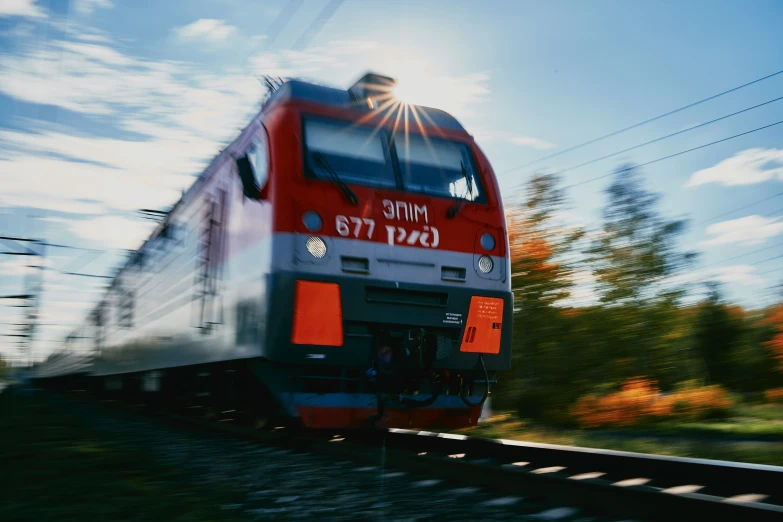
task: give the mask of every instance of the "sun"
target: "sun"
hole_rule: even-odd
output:
[[[435,70],[432,65],[422,62],[420,63],[408,63],[404,66],[396,66],[390,71],[396,82],[392,94],[394,98],[404,104],[417,105],[443,110],[455,116],[463,115],[466,103],[471,101],[471,92],[472,86],[454,77]]]
[[[415,78],[407,77],[396,78],[397,82],[393,92],[394,97],[403,103],[423,106],[436,107],[444,101],[445,92],[441,91],[440,87],[442,83],[439,79],[425,76],[419,76]]]

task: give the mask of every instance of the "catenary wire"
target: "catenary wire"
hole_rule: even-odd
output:
[[[682,155],[743,136],[769,128],[783,123],[783,120],[737,134],[728,137],[675,153],[625,168],[565,186],[564,189],[571,188],[589,183],[631,170],[632,169],[649,165]]]
[[[513,167],[501,173],[502,174],[522,169],[552,158],[556,157],[628,131],[696,106],[706,102],[736,91],[779,75],[783,73],[783,69],[773,73],[722,92],[654,117],[596,138],[587,141],[532,161],[525,164]]]
[[[740,110],[700,124],[651,140],[646,142],[587,161],[558,171],[559,174],[574,170],[630,151],[635,150],[654,143],[703,127],[755,109],[778,101],[783,100],[783,96],[777,98]]]
[[[292,47],[295,50],[300,51],[307,46],[334,14],[343,2],[345,0],[331,0],[322,10],[311,24],[296,41]]]

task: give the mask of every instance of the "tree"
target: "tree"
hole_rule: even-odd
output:
[[[683,342],[676,342],[677,308],[685,290],[681,284],[677,284],[675,277],[696,255],[680,252],[677,239],[685,232],[685,220],[670,220],[663,217],[657,209],[660,196],[645,189],[638,169],[633,166],[624,166],[616,171],[613,181],[607,190],[608,200],[604,210],[602,227],[587,252],[597,283],[599,298],[611,311],[604,333],[611,341],[606,357],[608,366],[612,361],[623,363],[607,369],[607,378],[616,381],[640,375],[671,381],[683,354],[679,347]]]
[[[613,181],[607,190],[608,200],[603,213],[603,226],[598,238],[594,242],[588,252],[595,267],[594,271],[598,281],[601,301],[611,305],[625,304],[638,305],[649,300],[682,293],[681,289],[665,284],[694,258],[696,254],[679,252],[677,238],[685,232],[686,220],[665,220],[656,209],[661,196],[645,189],[637,167],[627,165],[617,170]]]
[[[693,336],[694,348],[699,355],[703,363],[708,383],[736,387],[738,365],[744,364],[748,358],[741,355],[741,345],[745,329],[742,311],[725,305],[720,285],[716,282],[709,282],[705,284],[708,289],[708,296],[698,307],[693,328]]]
[[[565,227],[557,220],[558,214],[564,210],[565,200],[563,189],[556,188],[561,179],[555,174],[538,174],[529,181],[526,188],[526,198],[520,206],[510,211],[507,216],[511,263],[512,284],[516,306],[526,310],[546,308],[569,296],[569,290],[573,284],[570,278],[574,271],[573,263],[569,263],[568,255],[573,252],[575,243],[585,234],[581,227]]]
[[[567,298],[573,285],[572,277],[576,269],[576,262],[573,258],[576,243],[583,235],[582,228],[565,226],[560,218],[566,202],[563,191],[557,187],[561,179],[554,174],[537,174],[526,185],[523,202],[507,213],[507,224],[510,250],[512,286],[515,307],[513,361],[513,375],[506,377],[498,397],[503,397],[509,406],[513,405],[529,414],[539,414],[548,409],[557,409],[552,401],[563,401],[562,389],[553,394],[553,388],[562,388],[563,379],[563,362],[568,360],[571,351],[563,334],[567,318],[556,304]],[[565,411],[564,404],[559,404],[559,411]]]
[[[769,351],[776,364],[778,371],[783,372],[783,304],[772,309],[770,314],[766,321],[766,323],[772,326],[775,330],[772,338],[763,343]]]

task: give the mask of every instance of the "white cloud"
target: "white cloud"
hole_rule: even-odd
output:
[[[72,233],[82,238],[99,243],[107,248],[119,248],[134,249],[139,247],[144,240],[148,237],[155,225],[151,221],[132,220],[118,216],[102,216],[94,219],[76,220],[68,220],[68,225]]]
[[[685,186],[692,187],[709,183],[715,183],[727,186],[747,185],[759,183],[777,178],[783,182],[783,149],[767,149],[755,148],[742,151],[712,167],[695,172]]]
[[[37,218],[39,219],[36,221],[42,222],[58,224],[66,224],[70,223],[70,220],[60,217],[45,217],[41,218]]]
[[[551,149],[556,147],[556,145],[546,141],[537,138],[525,136],[512,136],[508,138],[509,142],[515,145],[521,146],[528,147],[539,150],[546,150]]]
[[[0,204],[8,207],[12,205],[16,207],[43,208],[54,211],[78,214],[98,214],[105,213],[106,209],[105,205],[101,203],[91,202],[86,202],[67,198],[57,194],[49,193],[45,190],[35,190],[31,192],[23,192],[0,198]],[[0,179],[0,188],[4,185]]]
[[[0,263],[0,275],[5,276],[22,276],[28,274],[30,271],[30,267],[26,259],[31,256],[14,256],[1,262]]]
[[[34,49],[18,55],[6,56],[0,63],[0,91],[12,97],[31,103],[54,105],[71,111],[95,115],[114,115],[121,126],[130,118],[167,127],[177,127],[196,136],[202,135],[207,139],[226,139],[228,130],[235,131],[238,121],[248,116],[248,112],[260,98],[262,89],[260,83],[252,76],[203,74],[187,64],[169,61],[152,61],[139,59],[101,42],[71,42],[55,41],[46,49]],[[210,108],[209,118],[199,118],[199,128],[192,128],[191,113]]]
[[[73,56],[78,56],[88,61],[92,61],[112,66],[130,66],[137,65],[136,60],[124,55],[118,51],[110,47],[96,43],[68,42],[59,42],[58,46],[66,52]]]
[[[0,18],[12,16],[27,17],[41,17],[45,16],[43,10],[36,4],[35,0],[3,0],[0,4]]]
[[[512,145],[531,148],[538,150],[549,150],[557,147],[557,145],[542,139],[505,131],[494,131],[482,128],[477,126],[472,128],[474,138],[477,142],[486,143],[497,141],[501,141]]]
[[[72,201],[84,198],[98,201],[112,208],[131,210],[148,207],[161,208],[172,204],[179,195],[178,187],[172,186],[175,176],[162,176],[158,179],[149,175],[145,178],[136,178],[123,172],[108,168],[60,160],[30,156],[17,158],[12,161],[0,161],[0,168],[6,175],[0,182],[4,203],[16,206],[32,206],[64,211],[73,210],[96,210],[93,205]],[[36,172],[37,176],[30,176],[29,172]]]
[[[671,279],[671,283],[697,283],[711,281],[715,281],[723,283],[735,283],[747,285],[760,285],[766,282],[763,278],[753,272],[757,270],[753,265],[743,264],[738,265],[730,265],[705,269],[698,269],[675,277]]]
[[[720,222],[709,226],[705,230],[706,234],[713,237],[703,242],[703,245],[708,246],[726,244],[744,244],[748,245],[759,244],[776,235],[783,233],[783,223],[780,218],[768,218],[757,215],[750,215],[742,218]]]
[[[225,23],[225,21],[214,19],[200,19],[192,23],[181,27],[173,29],[175,33],[181,40],[207,39],[213,42],[220,42],[224,41],[236,31],[235,27]]]
[[[305,51],[285,50],[274,52],[264,52],[249,59],[250,66],[255,74],[268,74],[273,76],[290,77],[305,77],[318,73],[323,81],[344,83],[349,61],[360,60],[364,57],[370,57],[377,53],[378,47],[378,42],[360,40],[354,41],[336,40],[319,47],[309,48]]]
[[[77,13],[85,15],[89,15],[95,10],[99,8],[112,8],[115,6],[111,0],[76,0],[74,3],[74,9]]]
[[[150,137],[145,141],[75,135],[60,126],[28,127],[32,132],[0,131],[0,172],[0,205],[41,207],[72,213],[104,213],[108,209],[160,208],[172,204],[223,144],[247,123],[261,96],[261,87],[256,78],[236,75],[217,76],[202,73],[182,63],[145,61],[126,54],[106,44],[55,41],[51,50],[35,50],[0,61],[0,92],[33,103],[45,103],[86,114],[111,114],[119,128]],[[56,66],[61,53],[66,67]]]

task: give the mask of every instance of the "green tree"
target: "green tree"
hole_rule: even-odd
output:
[[[599,298],[610,310],[603,332],[611,341],[605,354],[607,379],[622,380],[636,375],[657,378],[664,387],[673,381],[684,354],[678,348],[682,343],[677,341],[677,309],[686,287],[676,283],[676,277],[696,255],[681,251],[677,242],[687,227],[684,220],[665,218],[658,209],[660,196],[646,189],[638,169],[633,166],[625,166],[618,169],[607,191],[608,199],[603,214],[603,224],[587,252],[597,283]]]
[[[708,383],[729,386],[736,383],[733,376],[737,369],[735,363],[739,362],[736,356],[743,338],[744,330],[743,317],[730,309],[725,303],[719,283],[713,282],[706,283],[708,290],[707,298],[699,304],[693,327],[693,338],[694,348],[703,362],[705,376]]]
[[[613,181],[607,190],[608,200],[603,213],[603,225],[598,237],[593,243],[589,251],[598,283],[601,301],[610,305],[642,305],[652,300],[682,295],[682,289],[670,284],[670,279],[694,258],[696,254],[680,252],[677,241],[686,229],[686,220],[667,220],[660,213],[657,208],[661,196],[645,189],[638,169],[633,166],[626,166],[617,170]]]

